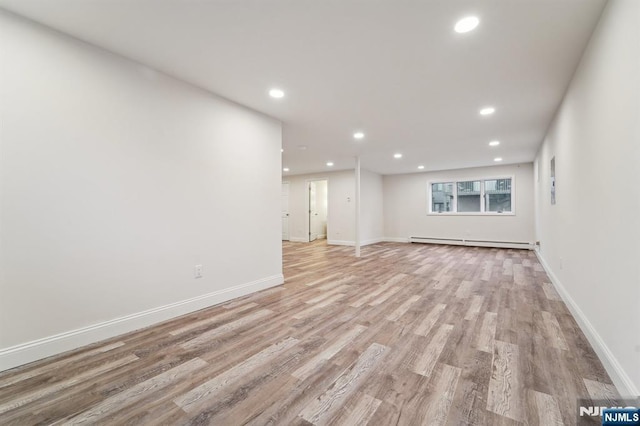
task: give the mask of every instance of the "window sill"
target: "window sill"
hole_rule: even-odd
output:
[[[492,212],[450,212],[434,213],[430,212],[426,214],[429,216],[515,216],[515,212],[506,212],[502,213]]]

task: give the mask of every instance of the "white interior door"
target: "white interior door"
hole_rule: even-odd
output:
[[[309,242],[317,240],[318,235],[317,231],[318,227],[318,216],[316,194],[316,182],[309,182]]]
[[[281,214],[282,220],[282,241],[290,241],[289,230],[289,183],[282,183],[282,216]]]

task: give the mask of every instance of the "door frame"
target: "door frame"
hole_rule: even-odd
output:
[[[327,188],[326,192],[327,200],[327,231],[324,239],[328,239],[329,220],[330,214],[329,191],[329,183],[330,181],[328,177],[319,177],[317,178],[305,179],[305,190],[304,188],[305,198],[305,235],[308,243],[309,242],[310,230],[310,219],[309,206],[310,202],[309,197],[309,193],[310,183],[312,182],[327,181]]]
[[[291,222],[290,224],[291,216],[290,212],[291,210],[291,182],[289,181],[281,181],[281,185],[285,184],[289,185],[288,204],[288,218],[287,223],[289,228],[287,234],[289,239],[281,241],[291,241]],[[280,194],[281,199],[280,201],[282,205],[282,189],[281,191],[281,196]],[[282,211],[281,214],[282,215]],[[282,216],[281,217],[282,220]]]

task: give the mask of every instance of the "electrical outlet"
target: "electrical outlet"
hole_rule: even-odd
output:
[[[202,278],[203,274],[203,267],[200,263],[199,265],[195,265],[194,270],[194,277],[197,278]]]

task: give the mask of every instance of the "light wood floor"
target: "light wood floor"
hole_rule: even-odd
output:
[[[227,425],[249,424],[436,425],[537,425],[576,424],[577,398],[615,398],[617,393],[601,364],[531,251],[386,243],[364,247],[362,259],[352,257],[352,248],[316,244],[284,243],[285,285],[53,358],[0,374],[0,424],[78,423],[93,424],[204,424]]]

